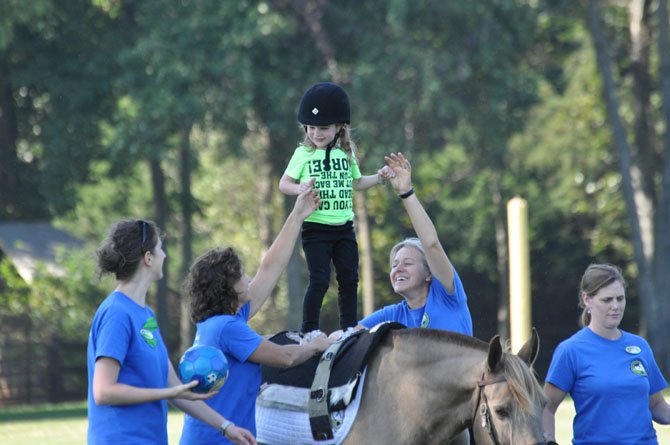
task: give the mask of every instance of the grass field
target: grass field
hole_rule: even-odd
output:
[[[0,409],[0,444],[23,445],[36,445],[40,444],[59,445],[78,445],[86,443],[86,435],[87,423],[85,402],[54,405],[46,405],[5,409]],[[557,415],[557,442],[562,445],[571,443],[571,427],[574,414],[574,408],[571,400],[566,399],[559,408]],[[178,445],[184,415],[176,411],[170,411],[168,420],[169,440],[170,445]],[[656,425],[660,444],[670,444],[670,427]]]

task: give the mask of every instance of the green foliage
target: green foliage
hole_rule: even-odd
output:
[[[92,316],[99,303],[108,291],[96,280],[95,263],[91,261],[92,253],[90,249],[58,251],[55,263],[59,265],[57,270],[38,263],[31,283],[27,283],[17,274],[7,259],[0,261],[0,281],[3,285],[0,291],[0,312],[3,316],[26,315],[30,317],[31,331],[31,341],[40,342],[56,337],[63,340],[86,342]]]
[[[11,260],[6,257],[0,260],[0,311],[11,314],[16,313],[23,313],[27,311],[30,292],[30,288],[26,282],[22,279],[14,267]]]
[[[35,333],[36,337],[42,335],[52,335],[56,332],[60,338],[83,341],[87,338],[92,316],[99,303],[109,290],[102,288],[95,278],[96,274],[94,264],[91,260],[92,254],[89,250],[72,250],[67,252],[62,252],[57,255],[57,263],[63,268],[62,273],[55,274],[42,267],[38,268],[33,281],[30,285],[29,306],[28,310],[34,326],[39,326]]]
[[[34,29],[38,29],[42,26],[48,18],[49,14],[53,13],[53,0],[36,0],[29,2],[24,2],[20,0],[3,0],[0,4],[0,53],[5,50],[13,44],[16,37],[17,29],[25,26]]]
[[[198,255],[215,246],[233,246],[244,259],[245,269],[250,273],[255,273],[263,247],[258,237],[258,225],[254,220],[256,201],[255,189],[245,184],[253,184],[255,177],[253,164],[244,160],[232,158],[224,158],[211,151],[204,151],[202,155],[203,165],[207,165],[211,168],[204,168],[194,186],[194,195],[198,197],[201,214],[197,216],[194,222],[197,234],[193,250]]]
[[[75,207],[57,221],[59,227],[66,229],[80,239],[89,240],[93,243],[99,243],[106,236],[106,232],[109,226],[113,221],[124,218],[135,217],[150,219],[152,214],[148,204],[151,199],[151,194],[146,164],[142,163],[136,164],[133,169],[129,169],[121,179],[110,174],[111,167],[109,162],[100,161],[92,164],[91,168],[90,183],[78,187]]]
[[[343,83],[351,98],[354,133],[364,174],[374,173],[390,151],[404,151],[413,162],[415,186],[466,286],[477,329],[495,331],[495,313],[502,284],[497,259],[496,224],[505,224],[505,202],[517,194],[529,200],[533,291],[542,307],[563,300],[559,313],[573,323],[575,276],[594,258],[632,266],[630,235],[611,138],[602,106],[595,64],[579,7],[571,2],[460,2],[419,0],[308,2],[310,9],[297,10],[294,3],[282,1],[211,2],[202,0],[133,2],[77,0],[65,2],[38,0],[17,6],[17,1],[0,3],[0,50],[7,54],[19,126],[18,149],[21,159],[31,160],[32,175],[22,172],[27,184],[40,184],[48,206],[35,199],[34,206],[57,215],[57,223],[90,242],[99,243],[111,221],[124,217],[152,217],[156,203],[148,161],[157,160],[165,176],[170,288],[177,294],[181,281],[180,234],[183,227],[179,152],[187,136],[192,155],[193,255],[217,245],[232,245],[241,253],[248,271],[254,272],[265,246],[259,232],[276,233],[284,219],[283,196],[274,189],[301,134],[294,111],[303,91],[315,81],[334,80]],[[8,264],[0,263],[5,288],[0,296],[11,311],[31,310],[38,319],[74,336],[79,335],[110,286],[91,282],[93,257],[62,258],[69,274],[57,278],[42,271],[31,287],[19,282]],[[404,211],[389,186],[366,191],[374,254],[377,306],[399,301],[388,283],[388,251],[399,239],[414,235]],[[626,9],[616,5],[605,10],[620,81],[626,81]],[[259,314],[259,329],[289,308],[284,282],[271,314]],[[331,323],[336,317],[334,285],[326,296],[325,316]],[[273,193],[258,194],[264,180],[273,186]],[[262,209],[271,215],[270,227],[263,227]],[[624,116],[633,116],[630,106],[623,102]]]
[[[33,5],[48,5],[48,11],[36,21],[24,24],[16,21],[13,41],[7,52],[11,61],[11,82],[16,92],[14,98],[19,118],[19,139],[17,143],[25,157],[37,159],[42,172],[40,189],[54,211],[60,212],[69,208],[74,204],[76,186],[88,178],[88,162],[100,153],[98,125],[101,119],[110,113],[110,77],[114,75],[114,61],[98,50],[101,46],[115,52],[115,40],[107,31],[109,23],[88,1],[80,0],[69,2],[29,2]]]
[[[591,48],[586,45],[566,61],[566,66],[571,67],[566,74],[571,80],[566,86],[565,95],[556,95],[548,88],[543,88],[543,105],[535,109],[524,131],[514,138],[511,148],[516,160],[514,166],[517,189],[525,183],[522,194],[529,199],[531,208],[536,209],[539,217],[549,219],[558,212],[567,215],[578,215],[591,223],[579,225],[587,231],[582,234],[583,239],[590,240],[589,255],[596,257],[618,252],[624,258],[630,255],[629,233],[619,176],[616,172],[618,166],[616,158],[612,155],[610,130],[602,125],[606,117],[600,103],[598,91],[599,85],[594,75],[595,69]],[[608,220],[608,225],[596,225],[597,220]],[[538,247],[542,248],[542,239],[537,239]],[[551,206],[541,205],[548,201],[552,202]]]

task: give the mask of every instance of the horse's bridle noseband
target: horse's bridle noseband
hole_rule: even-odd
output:
[[[475,412],[472,419],[476,419],[477,412],[477,408],[481,417],[482,427],[485,428],[491,438],[494,445],[500,445],[494,425],[491,418],[490,409],[488,405],[488,401],[485,393],[484,392],[484,387],[489,385],[506,382],[506,378],[504,375],[500,375],[491,379],[484,380],[485,373],[482,373],[482,377],[478,384],[479,390],[477,403],[475,406]]]

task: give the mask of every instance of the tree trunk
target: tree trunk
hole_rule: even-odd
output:
[[[334,81],[338,83],[344,82],[343,74],[340,71],[335,52],[335,46],[330,39],[329,35],[322,23],[323,15],[323,11],[327,5],[328,0],[297,0],[293,2],[294,11],[301,19],[309,31],[319,52],[323,58],[330,74]]]
[[[670,323],[670,307],[667,303],[670,299],[670,231],[667,226],[670,221],[670,53],[668,29],[668,13],[666,1],[660,1],[658,12],[659,30],[658,34],[659,40],[660,76],[661,90],[663,101],[663,112],[665,124],[665,130],[663,142],[663,161],[660,191],[658,195],[655,231],[656,238],[655,251],[655,292],[653,296],[658,300],[655,306],[661,308],[660,319],[656,328],[658,342],[652,345],[657,359],[666,376],[670,370],[670,345],[662,340],[663,332]]]
[[[272,165],[270,161],[269,152],[272,146],[279,143],[272,140],[267,127],[263,126],[259,126],[254,137],[254,141],[251,145],[252,147],[248,152],[252,158],[256,177],[254,185],[259,198],[257,202],[257,219],[259,234],[264,250],[267,251],[274,240],[275,232],[273,225],[275,218],[272,211],[273,207],[273,200],[275,184]],[[270,296],[268,302],[272,308],[276,307],[278,287],[275,287]]]
[[[357,232],[361,263],[361,277],[360,281],[362,289],[363,311],[363,317],[370,315],[375,309],[374,283],[375,279],[370,226],[367,212],[365,192],[356,192],[354,199]],[[359,312],[359,319],[362,318]]]
[[[16,141],[18,134],[14,103],[6,54],[0,57],[0,201],[3,207],[0,211],[0,216],[7,216],[12,213],[12,209],[7,207],[15,207],[14,200],[17,196],[19,179],[18,176],[19,171],[16,147]]]
[[[497,322],[498,326],[497,333],[504,339],[510,339],[510,320],[509,289],[509,268],[508,243],[506,217],[507,213],[506,204],[503,200],[499,173],[495,173],[492,178],[491,187],[492,200],[496,210],[494,223],[496,246],[497,270],[497,274],[499,278],[499,296],[497,316]]]
[[[167,220],[167,201],[165,187],[165,176],[160,164],[160,160],[153,158],[149,160],[149,167],[151,175],[154,209],[154,213],[153,220],[162,231],[166,230]],[[163,268],[164,274],[163,279],[159,280],[157,284],[157,316],[162,335],[169,351],[172,344],[172,339],[170,325],[170,319],[167,306],[169,269],[168,266],[169,254],[165,260]],[[169,246],[168,240],[163,240],[163,249],[168,255]]]
[[[629,215],[635,260],[638,267],[638,284],[641,298],[643,319],[647,325],[640,333],[646,336],[655,352],[663,352],[667,349],[663,344],[664,330],[660,323],[661,305],[655,294],[653,275],[654,238],[653,219],[653,201],[644,193],[643,174],[632,159],[625,128],[618,110],[618,99],[610,66],[608,46],[601,27],[601,15],[598,0],[590,0],[588,4],[588,27],[592,37],[596,55],[598,68],[603,84],[603,95],[613,133],[613,140],[618,152],[624,197]]]
[[[180,159],[180,165],[179,165],[181,188],[180,197],[180,203],[182,219],[181,236],[182,248],[181,277],[185,277],[193,259],[192,248],[193,233],[192,228],[193,206],[193,199],[191,188],[192,152],[190,144],[190,130],[183,130],[180,135],[180,145],[179,149]],[[180,351],[184,351],[192,345],[194,336],[194,326],[191,320],[188,302],[187,298],[180,298]]]
[[[650,43],[649,12],[651,0],[634,0],[631,4],[629,25],[631,40],[631,50],[630,55],[632,72],[634,81],[633,88],[633,107],[635,119],[634,126],[634,133],[635,143],[633,148],[632,157],[634,163],[639,165],[642,172],[653,172],[654,165],[658,165],[654,155],[653,141],[655,140],[654,127],[650,124],[651,108],[650,99],[653,87],[651,77],[649,73],[649,51]],[[642,178],[642,187],[646,195],[650,197],[652,204],[656,202],[654,179],[654,174],[644,174]]]
[[[639,176],[639,184],[635,187],[640,197],[637,201],[643,249],[649,265],[647,271],[653,284],[653,271],[654,239],[653,216],[655,212],[655,193],[653,167],[656,162],[653,155],[653,126],[649,124],[650,108],[651,82],[648,70],[649,48],[649,0],[635,0],[631,3],[629,27],[631,38],[631,68],[634,80],[633,87],[633,104],[635,119],[633,128],[635,144],[628,147],[631,151],[631,163]],[[644,317],[640,324],[640,333],[644,334],[649,331],[647,324],[655,322]]]
[[[300,330],[302,321],[302,303],[306,288],[307,277],[305,260],[300,253],[302,248],[300,242],[297,242],[294,248],[293,253],[289,261],[286,272],[287,278],[288,312],[286,318],[286,329],[293,330]],[[285,214],[289,213],[293,207],[295,197],[285,196],[284,202],[285,204]]]

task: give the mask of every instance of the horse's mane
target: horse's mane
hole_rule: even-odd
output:
[[[505,376],[509,389],[520,409],[515,411],[517,415],[527,416],[531,414],[531,408],[539,404],[543,406],[546,400],[541,387],[534,375],[534,371],[519,357],[511,353],[509,346],[506,346],[500,363],[501,368],[499,371]],[[449,343],[460,346],[484,351],[488,349],[488,344],[477,338],[449,331],[425,328],[412,328],[393,331],[396,336],[411,338],[416,337]]]
[[[395,335],[408,338],[417,337],[451,343],[457,346],[469,347],[475,349],[486,350],[488,344],[474,337],[450,331],[427,328],[409,328],[394,331]]]

